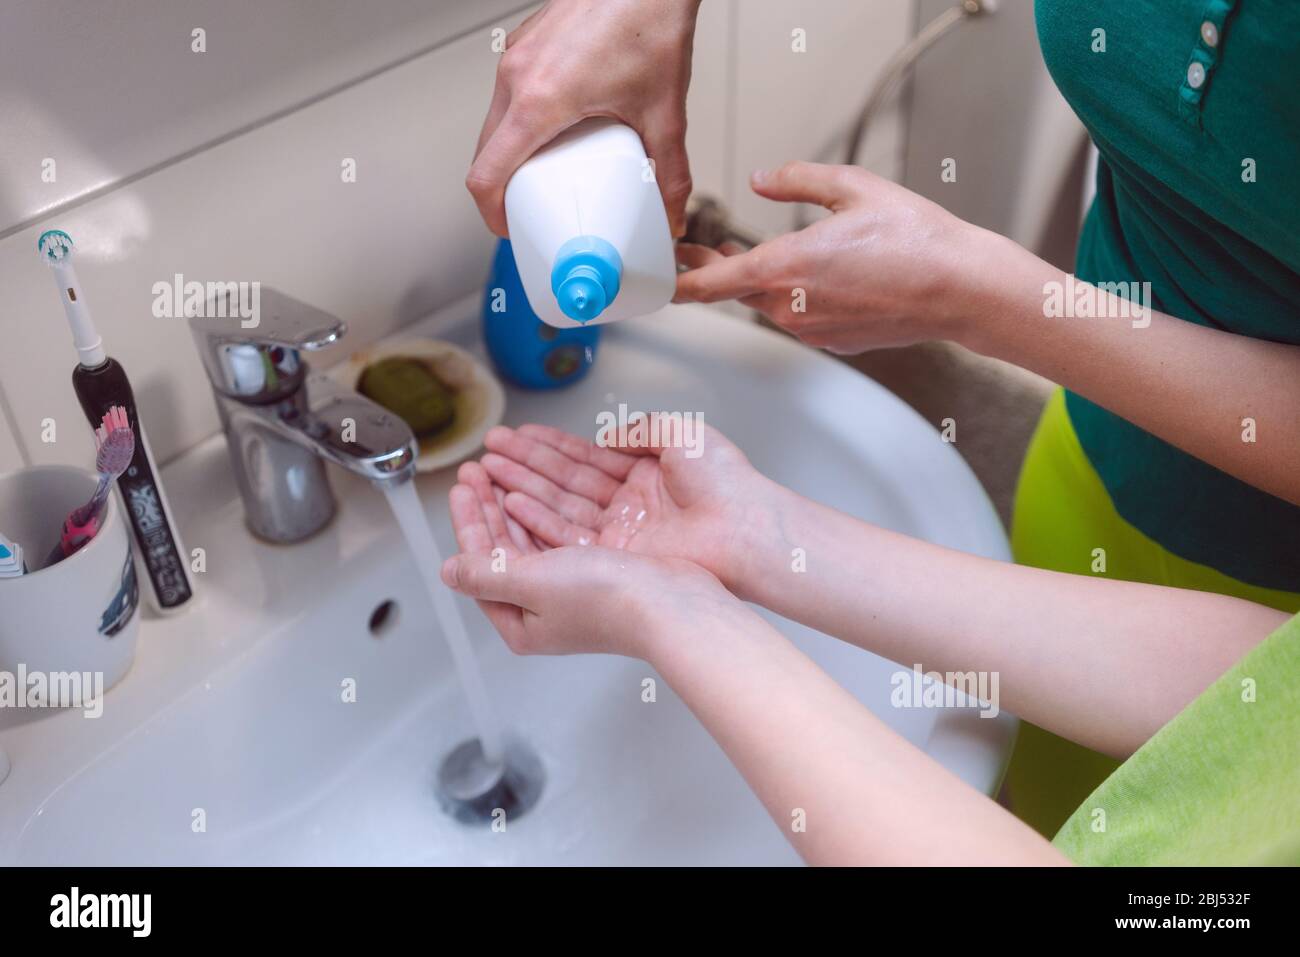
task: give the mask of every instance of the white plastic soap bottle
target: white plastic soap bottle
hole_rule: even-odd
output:
[[[532,311],[548,325],[564,328],[610,322],[654,312],[670,301],[676,285],[676,265],[665,207],[642,143],[636,131],[609,118],[589,118],[571,127],[521,165],[506,186],[505,213],[516,264]]]

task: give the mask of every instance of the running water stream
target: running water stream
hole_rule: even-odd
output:
[[[391,508],[405,538],[430,597],[438,624],[450,650],[461,686],[467,698],[472,718],[476,726],[483,760],[489,767],[500,767],[504,760],[502,732],[494,709],[489,698],[463,621],[456,607],[453,593],[441,582],[440,573],[443,561],[417,493],[415,481],[407,481],[384,489]]]

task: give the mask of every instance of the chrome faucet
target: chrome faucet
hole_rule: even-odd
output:
[[[189,322],[211,384],[250,530],[260,537],[275,543],[297,542],[312,535],[331,521],[337,507],[322,464],[327,460],[380,485],[396,485],[413,478],[418,448],[410,428],[399,417],[322,375],[311,375],[299,352],[318,350],[338,341],[347,330],[344,321],[270,288],[261,287],[256,317],[242,318],[230,301],[210,300],[203,316],[192,316]]]

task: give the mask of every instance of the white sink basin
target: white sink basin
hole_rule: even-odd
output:
[[[177,617],[144,621],[135,668],[107,697],[98,720],[77,712],[0,712],[0,737],[14,768],[0,788],[0,862],[24,864],[544,864],[790,864],[798,859],[723,754],[661,680],[656,703],[641,702],[642,680],[654,674],[641,662],[609,657],[515,658],[472,605],[460,599],[489,687],[506,723],[535,747],[547,770],[546,790],[537,806],[499,832],[455,822],[442,813],[434,797],[434,774],[443,755],[471,732],[447,651],[431,627],[432,613],[381,494],[334,469],[331,479],[342,504],[339,520],[314,540],[290,548],[261,545],[246,533],[220,437],[175,462],[165,474],[187,545],[207,550],[200,605]],[[1006,538],[984,493],[953,447],[895,397],[845,366],[778,336],[703,307],[674,307],[662,314],[609,328],[592,375],[575,389],[547,394],[511,392],[508,422],[543,421],[593,435],[598,411],[625,401],[631,409],[695,410],[734,439],[761,470],[802,493],[888,527],[969,551],[1005,559]],[[1015,718],[980,719],[975,710],[900,710],[889,706],[890,678],[899,666],[779,619],[780,628],[900,733],[986,793],[996,788],[1015,729]],[[450,552],[452,539],[444,502],[452,478],[438,475],[417,480],[439,542]],[[378,638],[367,626],[374,609],[388,599],[398,608]],[[344,680],[356,680],[356,703],[342,702]],[[475,328],[465,323],[454,336],[472,343]]]

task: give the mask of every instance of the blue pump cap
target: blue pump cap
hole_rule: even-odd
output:
[[[596,236],[580,236],[566,242],[558,251],[551,275],[552,291],[562,312],[567,316],[581,323],[587,323],[599,316],[615,299],[620,288],[622,261],[617,251],[610,243]]]

